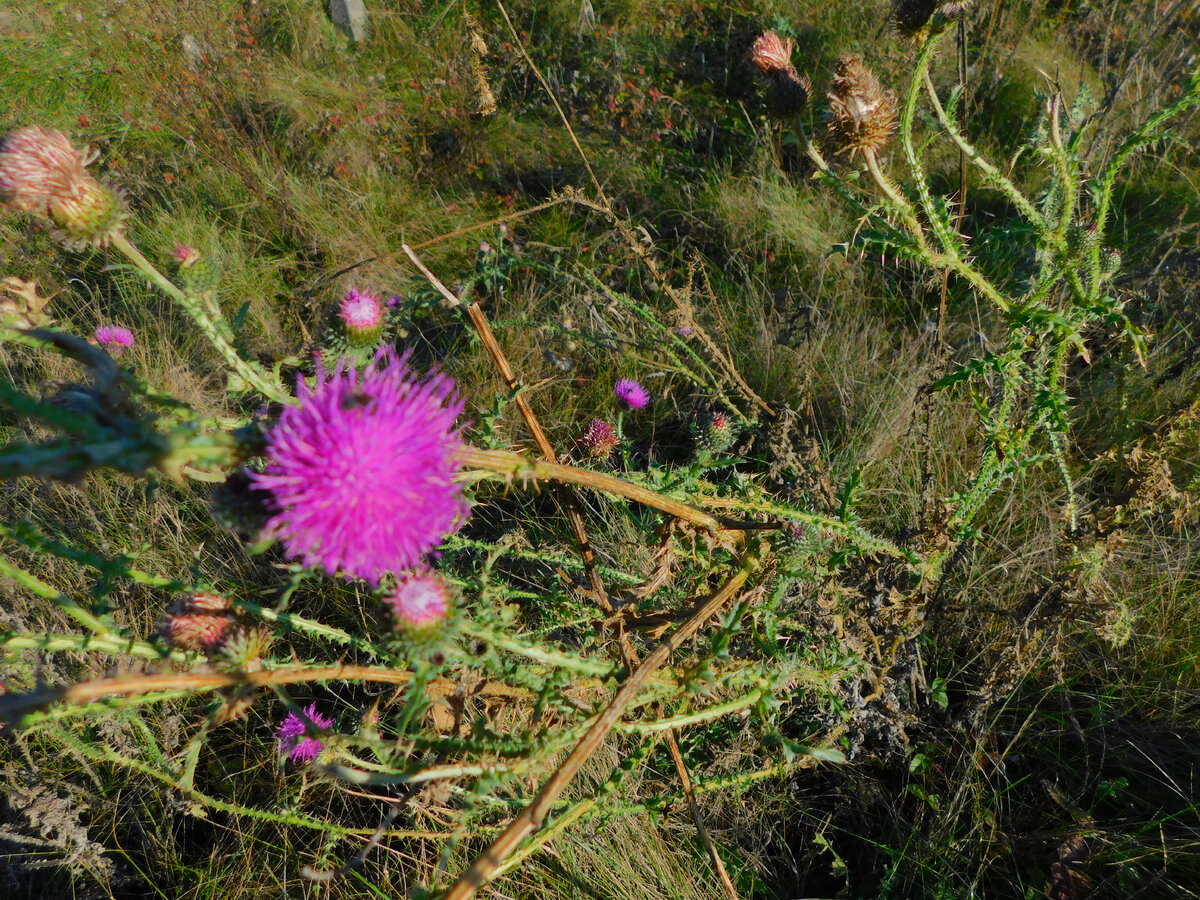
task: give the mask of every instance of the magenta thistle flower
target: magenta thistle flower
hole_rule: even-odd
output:
[[[104,325],[97,327],[95,333],[95,341],[113,356],[119,356],[134,344],[134,335],[129,329],[119,326]]]
[[[315,387],[300,383],[298,405],[286,408],[268,437],[268,463],[263,473],[251,475],[256,487],[270,492],[275,512],[267,524],[267,533],[281,537],[288,555],[333,574],[339,571],[377,586],[384,573],[412,568],[467,519],[468,507],[455,480],[462,441],[455,422],[464,407],[450,376],[435,372],[421,377],[388,347],[363,371],[342,365],[331,373],[319,370]]]
[[[589,425],[578,440],[592,459],[603,459],[608,457],[612,451],[618,444],[619,440],[612,425],[604,420],[596,418]]]
[[[373,328],[381,322],[382,312],[379,298],[367,292],[362,292],[351,288],[341,302],[339,310],[339,316],[342,322],[349,328],[359,330]]]
[[[619,403],[626,409],[633,410],[644,408],[649,403],[649,393],[641,384],[632,379],[619,379],[614,386],[614,394]]]
[[[383,328],[383,308],[378,297],[369,293],[351,289],[340,303],[338,315],[347,337],[353,345],[361,347],[372,345],[380,338]]]
[[[395,587],[385,599],[394,614],[397,630],[407,636],[411,636],[431,633],[447,620],[453,608],[453,592],[451,586],[438,574],[426,568],[399,574]]]
[[[278,751],[281,758],[304,764],[308,764],[315,760],[323,747],[322,741],[308,734],[308,726],[302,717],[290,711],[277,730]],[[304,709],[304,716],[318,729],[328,729],[332,724],[332,718],[321,714],[314,702]]]

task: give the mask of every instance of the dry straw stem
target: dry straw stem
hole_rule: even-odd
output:
[[[520,383],[478,303],[474,302],[464,306],[468,315],[487,351],[514,396],[517,407],[543,458],[550,462],[557,462],[557,456],[526,397],[518,391]],[[589,539],[577,502],[565,488],[561,493],[568,519],[593,590],[605,614],[614,612],[603,581],[597,567],[597,559]],[[418,269],[443,296],[458,309],[464,305],[422,262],[409,245],[402,245],[403,250]],[[623,631],[621,637],[623,647],[628,643]]]
[[[470,900],[478,889],[492,878],[498,869],[527,836],[538,830],[559,796],[582,766],[599,747],[655,671],[667,662],[670,656],[733,598],[757,566],[757,558],[747,554],[739,568],[727,581],[695,614],[652,652],[630,675],[607,707],[531,802],[506,828],[492,844],[467,870],[445,896],[445,900]]]
[[[731,900],[739,900],[739,895],[705,826],[697,804],[691,779],[673,733],[669,735],[668,745],[676,770],[680,777],[682,788],[686,797],[692,818],[702,842],[712,861],[727,897]]]
[[[49,687],[23,694],[10,694],[0,699],[0,722],[12,723],[21,717],[56,702],[79,705],[110,696],[133,696],[161,691],[178,690],[190,692],[240,687],[262,687],[310,682],[361,681],[380,683],[407,684],[413,679],[413,672],[393,668],[345,665],[327,667],[293,668],[253,672],[241,671],[229,672],[165,673],[96,679],[63,687]],[[497,682],[489,682],[475,691],[477,695],[510,698],[529,697],[528,691]],[[432,696],[451,696],[460,686],[450,679],[438,678],[425,686]]]
[[[559,463],[532,459],[516,452],[468,447],[461,452],[460,459],[464,465],[500,474],[508,478],[520,477],[526,480],[546,480],[578,485],[613,494],[641,503],[698,526],[714,534],[740,535],[740,531],[723,528],[718,519],[691,506],[664,496],[652,490],[612,476]]]

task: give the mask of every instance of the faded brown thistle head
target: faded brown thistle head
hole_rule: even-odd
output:
[[[810,80],[794,68],[791,62],[794,44],[791,38],[784,39],[774,32],[767,32],[760,36],[752,47],[751,62],[770,79],[766,100],[770,113],[777,118],[790,118],[799,114],[807,105],[812,89]]]
[[[924,42],[930,33],[958,20],[971,5],[971,0],[891,0],[891,15],[892,23],[898,34],[918,45]]]
[[[0,202],[12,208],[38,216],[52,223],[58,236],[69,246],[78,249],[106,244],[120,231],[125,215],[124,205],[117,191],[100,183],[85,169],[97,156],[90,148],[76,149],[62,132],[32,125],[11,133],[0,142]]]
[[[898,100],[895,92],[884,90],[877,77],[857,55],[844,55],[837,62],[833,79],[833,90],[829,95],[832,117],[829,126],[830,137],[838,154],[847,153],[852,157],[858,153],[874,155],[881,151],[894,131],[898,110]]]

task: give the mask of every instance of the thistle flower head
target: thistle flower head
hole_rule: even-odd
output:
[[[732,421],[728,415],[722,412],[713,412],[704,419],[700,429],[698,443],[702,449],[712,452],[724,452],[733,444],[736,437],[735,429]]]
[[[175,603],[167,612],[158,629],[164,640],[173,647],[188,652],[204,651],[209,652],[218,649],[235,623],[235,613],[228,599],[220,595],[199,593],[185,597]]]
[[[282,539],[288,555],[333,574],[339,571],[377,586],[383,574],[414,567],[465,520],[469,509],[455,480],[462,441],[454,422],[464,407],[451,377],[437,372],[421,377],[389,348],[378,353],[373,364],[360,371],[343,365],[331,372],[319,370],[314,388],[300,384],[298,405],[287,408],[267,437],[269,462],[263,472],[251,475],[256,487],[269,492],[274,511],[266,532]]]
[[[758,37],[753,44],[751,52],[751,61],[762,73],[770,75],[776,72],[788,70],[792,67],[791,59],[795,44],[791,38],[784,39],[777,33],[773,31],[768,31]]]
[[[179,267],[185,269],[189,267],[199,260],[201,255],[199,251],[193,246],[181,244],[176,244],[173,251],[173,256]]]
[[[134,335],[129,329],[119,326],[103,325],[96,328],[94,337],[97,344],[114,356],[119,356],[134,344]]]
[[[612,425],[601,419],[595,418],[584,431],[578,441],[592,459],[606,459],[620,442]]]
[[[338,316],[346,336],[353,347],[365,347],[375,344],[382,335],[384,323],[383,307],[379,298],[371,293],[350,289],[339,305]]]
[[[790,118],[799,114],[806,107],[812,88],[811,83],[807,77],[797,72],[790,61],[795,47],[791,38],[784,39],[774,31],[764,33],[754,43],[751,54],[751,61],[761,72],[769,76],[770,80],[766,100],[770,113],[779,118]]]
[[[884,90],[876,75],[858,56],[849,54],[838,59],[833,79],[834,90],[829,94],[832,116],[829,126],[830,135],[839,153],[847,153],[852,157],[857,153],[874,154],[883,149],[894,130],[898,111],[898,101],[895,92]]]
[[[640,383],[632,379],[620,379],[615,383],[613,391],[618,403],[627,410],[635,410],[644,408],[649,403],[649,393]]]
[[[105,245],[120,231],[125,214],[124,206],[117,192],[97,181],[85,168],[97,157],[90,149],[78,150],[62,132],[32,125],[9,134],[0,145],[0,200],[12,208],[42,217],[53,223],[59,236],[70,246],[78,248]]]
[[[426,567],[398,575],[394,588],[385,599],[394,616],[396,627],[401,635],[409,638],[433,635],[449,618],[454,606],[453,589],[442,577]]]
[[[279,756],[306,765],[316,759],[323,747],[322,742],[316,737],[308,735],[309,727],[305,719],[318,730],[328,729],[332,724],[333,719],[320,713],[314,702],[304,709],[304,718],[290,711],[276,732]]]

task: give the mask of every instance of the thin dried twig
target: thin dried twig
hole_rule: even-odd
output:
[[[552,463],[557,462],[557,457],[534,412],[523,394],[519,393],[520,382],[496,339],[484,314],[478,303],[465,304],[458,298],[426,267],[409,246],[402,245],[406,254],[426,279],[456,308],[464,308],[491,358],[504,379],[509,389],[514,392],[515,403],[543,458]],[[605,614],[611,615],[613,609],[602,578],[598,570],[597,559],[583,522],[578,503],[570,490],[563,487],[560,495],[592,589]]]
[[[697,804],[689,773],[672,731],[669,735],[668,745],[685,795],[694,824],[705,848],[713,862],[726,895],[731,900],[740,900],[738,893],[705,826]]]

